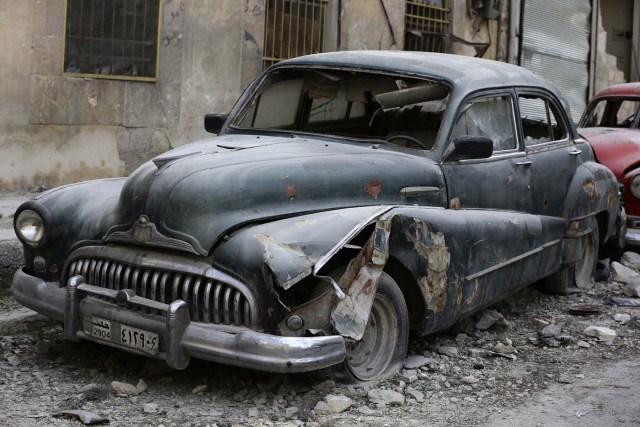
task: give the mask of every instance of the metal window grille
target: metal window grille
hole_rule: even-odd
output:
[[[307,54],[322,52],[324,48],[325,24],[326,11],[329,0],[267,0],[264,45],[263,65],[265,69],[277,62],[290,58]]]
[[[405,43],[404,50],[413,51],[444,52],[445,48],[444,37],[448,34],[450,21],[449,18],[449,0],[407,0],[405,10]]]
[[[153,81],[157,80],[160,18],[160,0],[66,0],[65,35],[63,73],[69,75]]]

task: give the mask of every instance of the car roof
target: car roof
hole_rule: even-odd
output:
[[[561,97],[557,89],[551,83],[525,68],[502,62],[460,55],[425,52],[401,51],[340,51],[302,56],[283,61],[274,65],[274,69],[292,66],[314,66],[339,67],[414,75],[448,82],[459,90],[470,92],[480,89],[495,87],[524,86],[542,87]]]
[[[633,82],[631,83],[624,83],[611,86],[604,89],[598,92],[594,97],[595,98],[610,96],[629,95],[636,96],[640,96],[640,82]]]

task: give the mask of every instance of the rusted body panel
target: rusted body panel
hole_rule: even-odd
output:
[[[64,322],[66,338],[92,340],[165,360],[173,367],[184,368],[191,357],[279,372],[309,371],[343,362],[349,345],[364,342],[377,306],[397,314],[396,330],[416,329],[419,334],[433,333],[531,283],[580,262],[585,239],[595,218],[600,226],[601,244],[615,236],[619,207],[615,177],[595,160],[589,144],[578,136],[557,89],[534,74],[513,65],[449,55],[400,52],[341,52],[297,58],[277,64],[252,83],[223,123],[218,115],[206,127],[221,135],[174,149],[143,165],[125,180],[91,182],[48,192],[18,208],[15,229],[25,245],[25,268],[15,274],[12,291],[19,302]],[[555,121],[542,126],[520,110],[532,99],[554,113]],[[131,328],[157,340],[158,346],[128,342],[118,334]],[[356,368],[366,370],[367,347],[357,356],[365,361]],[[386,291],[385,307],[376,297]],[[401,349],[405,338],[392,339]]]

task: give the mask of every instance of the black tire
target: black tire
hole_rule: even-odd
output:
[[[347,344],[347,355],[344,362],[340,367],[345,373],[347,382],[366,382],[386,377],[397,372],[400,364],[405,358],[408,345],[409,321],[407,306],[402,293],[395,281],[386,273],[381,274],[365,333],[360,341]]]
[[[588,283],[593,277],[597,266],[599,245],[599,231],[598,224],[594,217],[589,222],[589,227],[591,231],[583,236],[583,252],[581,257],[576,263],[562,266],[560,270],[542,280],[539,286],[539,290],[547,294],[566,295],[573,289],[583,289],[588,287]]]
[[[407,307],[402,292],[394,280],[386,273],[381,274],[366,330],[362,339],[357,342],[347,342],[347,355],[343,363],[321,370],[306,373],[305,377],[308,381],[316,382],[332,378],[341,382],[354,383],[368,382],[385,378],[397,372],[406,355],[408,345],[409,325],[409,319]]]

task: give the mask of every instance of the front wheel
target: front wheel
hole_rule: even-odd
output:
[[[309,372],[305,376],[308,381],[315,382],[331,378],[344,382],[354,383],[371,381],[381,379],[397,372],[401,362],[405,358],[408,345],[409,321],[407,306],[402,293],[395,281],[387,273],[382,273],[378,285],[365,331],[363,337],[358,341],[346,341],[347,350],[345,360],[340,364],[322,370]]]

